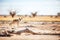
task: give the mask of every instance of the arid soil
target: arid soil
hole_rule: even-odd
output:
[[[10,37],[0,37],[0,40],[60,40],[60,35],[14,35]]]

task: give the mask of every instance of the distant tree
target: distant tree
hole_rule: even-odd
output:
[[[60,12],[56,13],[59,15],[57,16],[60,16]]]
[[[51,15],[50,17],[52,18],[54,16]]]
[[[26,18],[28,15],[25,15]]]
[[[55,16],[56,19],[58,16]]]
[[[4,15],[5,19],[7,16]]]
[[[33,13],[31,13],[34,18],[37,14],[37,12]]]
[[[13,18],[16,14],[16,12],[14,11],[11,12],[10,10],[10,14]]]

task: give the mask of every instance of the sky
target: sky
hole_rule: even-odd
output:
[[[58,12],[60,12],[60,0],[0,0],[0,15],[9,15],[9,13],[11,10],[15,10],[18,16],[19,15],[31,15],[32,12],[37,12],[37,15],[57,15]]]

